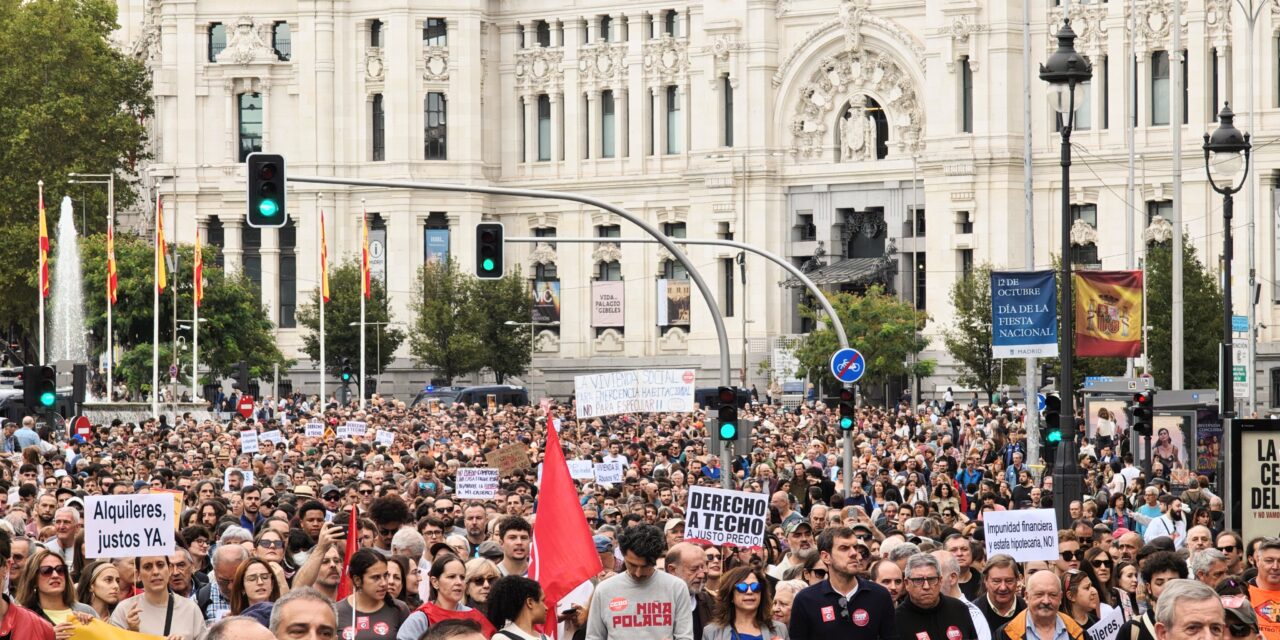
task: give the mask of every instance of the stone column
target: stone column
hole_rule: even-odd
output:
[[[624,31],[626,27],[624,23],[624,14],[619,12],[611,14],[611,27],[610,42],[625,42]]]
[[[537,144],[538,140],[537,121],[537,96],[532,94],[527,94],[521,97],[524,103],[525,137],[525,150],[524,163],[534,163],[537,159]]]
[[[601,138],[600,134],[602,118],[600,90],[592,89],[587,92],[588,112],[588,125],[586,134],[588,138],[589,158],[594,161],[601,158]]]
[[[628,90],[624,87],[614,88],[615,122],[615,157],[623,159],[629,156],[629,141],[628,137],[629,127]]]
[[[666,96],[665,86],[653,86],[651,92],[653,97],[652,106],[653,155],[661,156],[667,153],[667,139]]]
[[[551,111],[551,162],[557,162],[563,160],[564,156],[563,150],[564,134],[562,122],[563,120],[563,101],[560,93],[552,92],[549,96]]]
[[[224,127],[226,134],[226,163],[233,164],[238,162],[238,135],[237,124],[238,114],[234,80],[225,80],[223,86],[226,94],[225,107]]]
[[[243,273],[243,259],[244,253],[242,231],[243,216],[237,215],[220,216],[224,232],[224,269],[229,274]]]

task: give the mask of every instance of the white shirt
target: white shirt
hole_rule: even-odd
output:
[[[1174,522],[1167,513],[1157,518],[1152,519],[1145,529],[1144,542],[1150,542],[1156,538],[1164,536],[1172,537],[1176,550],[1181,548],[1185,545],[1186,529],[1186,518]]]

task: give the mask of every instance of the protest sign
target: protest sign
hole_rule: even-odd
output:
[[[315,422],[305,424],[305,436],[310,437],[323,437],[325,427],[323,423]]]
[[[283,440],[280,430],[273,430],[267,431],[259,435],[259,442],[271,442],[277,444],[281,444]]]
[[[1124,613],[1122,607],[1117,606],[1111,609],[1110,613],[1097,622],[1087,630],[1088,640],[1114,640],[1124,622]]]
[[[508,476],[520,470],[532,468],[526,446],[521,443],[513,443],[504,446],[492,452],[485,454],[485,458],[488,463],[497,468],[502,476]]]
[[[378,429],[376,433],[376,443],[385,446],[389,447],[394,443],[395,437],[395,433],[392,431]]]
[[[242,454],[255,453],[259,451],[259,437],[256,431],[242,431],[240,435],[240,449]]]
[[[730,543],[741,547],[762,547],[769,509],[768,495],[736,491],[690,486],[686,514],[685,538],[709,542],[715,545]]]
[[[169,556],[175,550],[175,517],[173,496],[164,494],[133,494],[108,496],[87,496],[85,511],[85,556],[91,558],[111,558],[145,556]]]
[[[461,468],[457,470],[455,493],[455,497],[459,499],[491,499],[495,497],[498,489],[499,479],[499,470],[495,468]]]
[[[70,640],[165,640],[163,636],[133,632],[115,626],[107,622],[97,619],[92,619],[86,624],[72,624]]]
[[[358,421],[349,421],[344,425],[339,426],[337,430],[337,436],[340,438],[353,438],[366,436],[368,431],[368,426],[366,422]]]
[[[240,487],[248,486],[254,484],[255,475],[253,471],[233,467],[225,470],[224,475],[224,491],[233,491],[230,481],[233,472],[239,472],[242,476],[243,480]]]
[[[1054,509],[1026,509],[1007,511],[989,511],[982,513],[987,557],[1002,553],[1010,555],[1019,563],[1040,560],[1052,562],[1059,558],[1056,515]]]
[[[1231,451],[1238,452],[1237,462],[1230,471],[1239,490],[1240,508],[1231,516],[1231,521],[1237,523],[1235,530],[1242,532],[1245,540],[1274,535],[1280,525],[1280,445],[1280,419],[1252,419],[1248,420],[1233,420]],[[1174,449],[1180,443],[1174,439]]]
[[[687,369],[669,370],[639,370],[580,376],[575,376],[576,414],[579,419],[630,413],[663,412],[689,412],[693,410],[695,372]]]
[[[570,477],[575,480],[589,480],[594,478],[593,462],[590,460],[568,460],[567,465],[570,473]]]
[[[619,462],[596,463],[594,470],[595,474],[595,481],[598,483],[609,483],[614,484],[623,482],[623,464]]]

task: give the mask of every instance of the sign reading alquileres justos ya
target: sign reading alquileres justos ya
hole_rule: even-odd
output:
[[[991,276],[992,340],[993,356],[999,358],[1057,357],[1058,343],[1056,284],[1053,271],[992,271]]]
[[[579,419],[628,413],[671,412],[691,412],[694,407],[694,384],[696,376],[693,370],[685,369],[670,370],[639,370],[580,376],[575,377],[576,414]]]

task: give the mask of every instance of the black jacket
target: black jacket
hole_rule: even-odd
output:
[[[989,628],[992,632],[994,637],[995,632],[1002,627],[1020,612],[1026,610],[1027,606],[1025,601],[1021,598],[1017,598],[1014,610],[1009,617],[1004,617],[994,611],[988,599],[985,595],[980,595],[974,602],[986,619]]]
[[[716,605],[716,600],[707,592],[701,590],[693,596],[696,603],[693,613],[693,632],[694,640],[702,640],[703,630],[706,625],[710,624],[714,617],[714,609]]]
[[[929,609],[924,609],[917,606],[908,597],[896,610],[898,637],[906,640],[975,640],[978,636],[967,606],[958,599],[943,595],[937,605]]]
[[[858,577],[857,587],[851,599],[841,606],[842,595],[832,588],[829,579],[805,588],[794,597],[788,631],[790,640],[828,640],[836,637],[842,640],[898,640],[892,597],[885,587]]]

